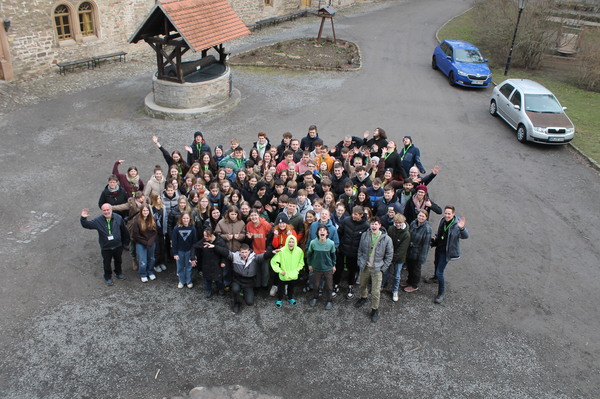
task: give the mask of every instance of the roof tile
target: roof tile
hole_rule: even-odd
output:
[[[171,21],[175,27],[193,51],[200,51],[244,36],[251,33],[226,0],[164,0],[159,3],[159,6]]]

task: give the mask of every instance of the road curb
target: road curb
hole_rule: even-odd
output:
[[[599,171],[600,171],[600,164],[592,158],[587,155],[579,148],[571,142],[569,142],[568,145],[588,162],[590,166]],[[449,19],[436,30],[435,34],[435,38],[439,44],[440,43],[439,34],[440,30],[444,28],[448,24],[455,19],[470,11],[474,7],[471,7],[463,12]],[[497,87],[497,83],[492,79],[492,84]]]
[[[590,166],[599,171],[600,171],[600,164],[592,158],[587,155],[579,148],[575,145],[570,142],[570,143],[567,144],[588,162]]]
[[[474,8],[472,7],[469,8],[463,12],[449,19],[436,30],[435,35],[436,40],[437,40],[439,44],[441,41],[439,38],[439,33],[442,28],[443,28],[452,21],[457,18],[468,12]]]

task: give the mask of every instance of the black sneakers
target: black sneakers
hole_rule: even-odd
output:
[[[367,301],[367,298],[360,298],[355,304],[354,306],[357,308],[359,308],[363,306]]]
[[[440,304],[444,301],[445,296],[444,291],[440,291],[436,297],[433,303]]]
[[[378,309],[372,309],[371,316],[371,320],[374,324],[375,323],[377,322],[379,318]]]

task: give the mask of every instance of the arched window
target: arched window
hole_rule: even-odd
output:
[[[91,2],[84,2],[79,5],[78,12],[80,29],[82,36],[92,36],[96,35],[96,32],[94,24],[93,12],[93,8]]]
[[[59,40],[73,39],[73,35],[69,10],[66,5],[60,5],[55,8],[54,13],[54,18],[57,35]]]

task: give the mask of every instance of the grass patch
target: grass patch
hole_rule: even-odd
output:
[[[538,70],[524,70],[510,67],[509,78],[523,78],[534,80],[545,86],[555,94],[563,106],[568,108],[567,113],[575,125],[575,136],[573,143],[592,159],[600,162],[600,112],[596,111],[600,108],[600,93],[593,92],[580,89],[567,82],[561,81],[561,77],[555,76],[550,71]],[[457,17],[441,28],[438,35],[440,40],[449,39],[455,39],[464,40],[478,45],[474,20],[471,11],[467,12]],[[499,83],[504,80],[504,68],[492,68],[495,83]]]
[[[439,30],[438,34],[439,40],[452,39],[457,39],[467,41],[475,44],[476,38],[473,19],[471,15],[471,11],[468,11],[460,15],[450,21]]]

